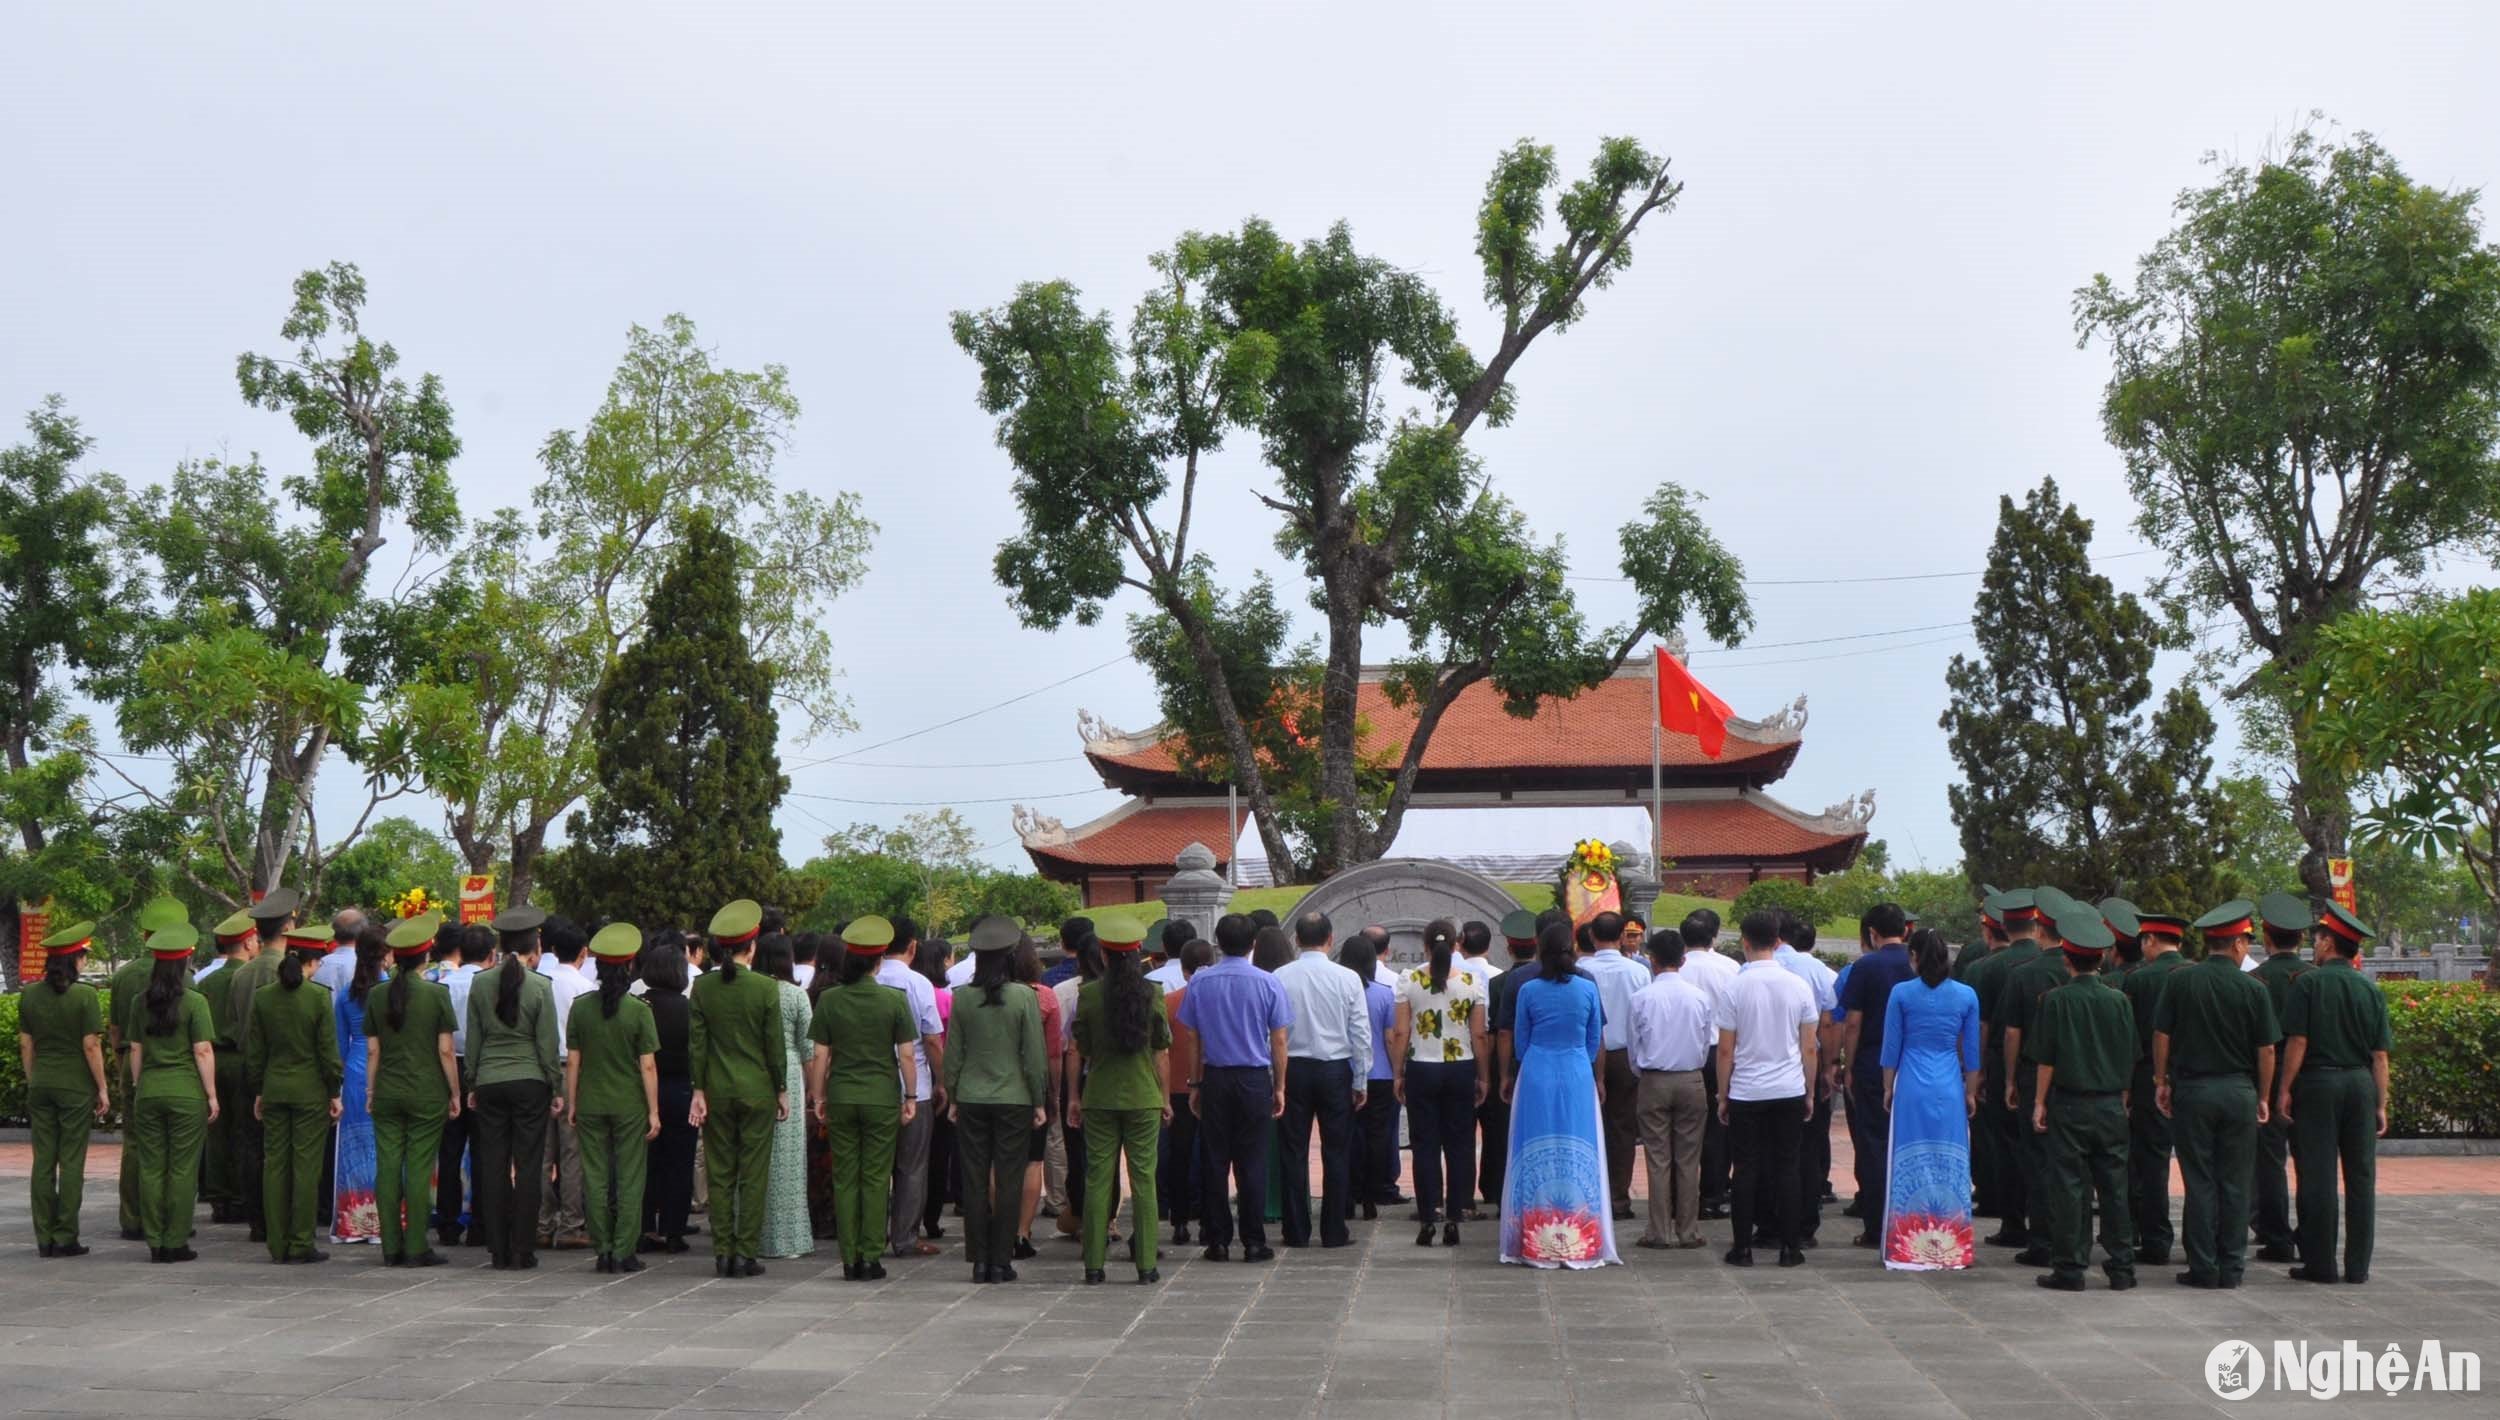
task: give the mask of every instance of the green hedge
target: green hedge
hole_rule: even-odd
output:
[[[2500,1136],[2500,1007],[2500,995],[2474,983],[2399,982],[2383,983],[2390,1007],[2392,1037],[2389,1133],[2391,1137]]]
[[[19,996],[15,994],[0,994],[0,1040],[7,1041],[7,1048],[0,1055],[0,1126],[21,1127],[27,1123],[26,1082],[23,1072],[18,1037]],[[111,1068],[108,1060],[108,1080],[113,1109],[96,1127],[100,1130],[119,1130],[122,1126],[127,1084],[122,1072]],[[108,1018],[110,1010],[110,991],[98,986],[98,994],[103,997]]]

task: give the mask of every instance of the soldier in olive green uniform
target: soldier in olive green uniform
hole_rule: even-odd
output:
[[[2048,1220],[2051,1274],[2035,1280],[2044,1288],[2084,1291],[2092,1240],[2093,1205],[2097,1198],[2109,1287],[2119,1292],[2136,1286],[2133,1225],[2128,1203],[2126,1097],[2135,1055],[2134,1021],[2128,1003],[2101,973],[2103,953],[2114,947],[2115,936],[2101,912],[2086,908],[2062,916],[2056,926],[2071,979],[2044,996],[2024,1037],[2025,1056],[2037,1062],[2032,1129],[2049,1142],[2050,1165],[2042,1180],[2045,1197],[2034,1209]]]
[[[273,1261],[283,1264],[326,1262],[328,1254],[314,1247],[316,1196],[331,1123],[338,1118],[343,1070],[329,990],[308,980],[306,971],[334,946],[327,924],[289,928],[285,938],[287,952],[276,971],[276,980],[254,992],[245,1030],[245,1070],[264,1132],[262,1186],[268,1247]]]
[[[2374,1244],[2376,1139],[2386,1131],[2391,1032],[2383,990],[2352,965],[2371,931],[2338,904],[2329,903],[2319,927],[2323,964],[2294,981],[2285,1021],[2284,1088],[2278,1092],[2277,1115],[2290,1121],[2299,1177],[2298,1234],[2302,1265],[2290,1273],[2295,1279],[2330,1283],[2338,1280],[2336,1170],[2341,1165],[2346,1222],[2340,1279],[2351,1284],[2367,1281]]]
[[[195,981],[209,1007],[216,1034],[214,1045],[218,1109],[210,1125],[203,1151],[203,1194],[210,1202],[213,1223],[247,1221],[243,1208],[244,1191],[237,1175],[237,1120],[249,1115],[249,1100],[244,1090],[242,1053],[235,1029],[230,997],[241,967],[252,958],[256,948],[255,926],[247,912],[237,911],[214,928],[217,957]]]
[[[2177,1156],[2187,1191],[2180,1230],[2188,1270],[2175,1279],[2182,1284],[2206,1289],[2239,1287],[2245,1270],[2251,1169],[2257,1127],[2268,1115],[2279,1028],[2265,989],[2240,968],[2253,930],[2253,904],[2233,899],[2194,924],[2207,943],[2207,956],[2194,966],[2173,972],[2162,992],[2155,1019],[2154,1064],[2158,1104],[2173,1123]]]
[[[895,932],[888,918],[871,915],[852,920],[843,930],[844,951],[837,984],[819,995],[810,1023],[811,1054],[807,1083],[815,1112],[827,1128],[837,1231],[847,1280],[880,1280],[886,1275],[882,1260],[897,1134],[915,1111],[917,1026],[905,994],[876,982],[875,974]]]
[[[2040,953],[2038,913],[2034,892],[2018,888],[1999,895],[1999,899],[2009,940],[2005,947],[1991,952],[1972,968],[1967,983],[1978,997],[1983,1030],[1981,1095],[1973,1126],[1975,1152],[1988,1160],[1981,1170],[1996,1179],[1999,1230],[1984,1240],[1991,1245],[2025,1248],[2030,1244],[2024,1226],[2023,1178],[2018,1163],[2014,1113],[2004,1107],[2008,1085],[2003,1050],[2003,1019],[1997,1009],[2004,984],[2012,970],[2036,958]]]
[[[214,1047],[215,1028],[205,996],[191,986],[190,961],[199,937],[188,922],[177,922],[152,933],[146,944],[153,961],[149,983],[129,1020],[133,1033],[130,1123],[126,1159],[137,1182],[141,1223],[154,1263],[181,1263],[197,1257],[189,1245],[200,1174],[200,1158],[208,1124],[217,1114]]]
[[[2004,1086],[2002,1105],[2019,1124],[2009,1167],[2018,1180],[2004,1216],[2005,1232],[2022,1236],[2027,1242],[2015,1261],[2027,1266],[2048,1267],[2052,1263],[2044,1228],[2053,1199],[2051,1148],[2046,1135],[2032,1128],[2038,1060],[2027,1037],[2042,997],[2070,980],[2066,957],[2055,945],[2057,916],[2092,911],[2054,888],[2035,890],[2042,928],[2039,949],[2026,960],[2013,964],[1998,982],[1996,1018],[2001,1036]]]
[[[1982,884],[1979,914],[1980,935],[1962,946],[1956,955],[1951,970],[1951,979],[1967,983],[1971,971],[1990,954],[2002,946],[2005,939],[2000,890],[1991,885]]]
[[[104,1003],[96,989],[77,980],[94,928],[93,922],[81,921],[54,931],[42,940],[47,955],[42,981],[24,988],[19,998],[19,1046],[25,1075],[34,1172],[31,1184],[32,1221],[41,1257],[80,1257],[91,1250],[78,1241],[84,1165],[92,1126],[110,1111],[110,1095],[104,1045]]]
[[[498,935],[498,965],[473,977],[465,1005],[464,1064],[476,1185],[472,1210],[496,1270],[529,1270],[538,1266],[534,1243],[547,1177],[546,1154],[550,1122],[562,1104],[563,1077],[552,984],[533,969],[539,950],[539,930],[547,915],[542,909],[521,905],[499,915],[489,924]]]
[[[628,994],[642,933],[634,924],[618,922],[603,927],[587,945],[596,967],[599,990],[575,998],[566,1025],[568,1121],[578,1134],[584,1189],[584,1216],[600,1273],[634,1273],[645,1269],[637,1253],[650,1142],[660,1129],[656,1056],[659,1044],[656,1020],[643,1000]]]
[[[1162,1087],[1164,1054],[1172,1043],[1160,986],[1145,979],[1137,957],[1144,932],[1133,922],[1114,919],[1098,924],[1098,939],[1104,954],[1104,975],[1081,986],[1072,1036],[1084,1064],[1081,1104],[1071,1111],[1071,1126],[1084,1128],[1088,1156],[1084,1228],[1085,1280],[1088,1285],[1104,1282],[1109,1229],[1122,1156],[1134,1195],[1132,1237],[1140,1284],[1158,1283],[1156,1183],[1159,1129],[1169,1120],[1169,1101]]]
[[[2278,1115],[2259,1127],[2252,1179],[2253,1215],[2257,1260],[2271,1262],[2298,1261],[2286,1169],[2290,1153],[2290,1125]],[[2251,973],[2265,988],[2279,1024],[2286,1016],[2293,984],[2311,969],[2299,952],[2316,920],[2304,898],[2285,892],[2272,892],[2258,899],[2258,915],[2269,955]]]
[[[250,1018],[259,991],[275,980],[286,955],[285,933],[292,924],[300,898],[292,888],[275,888],[245,910],[254,925],[256,943],[252,957],[241,965],[222,969],[236,973],[227,991],[229,1018],[218,1025],[242,1049],[248,1035]],[[247,1106],[239,1110],[231,1123],[235,1179],[240,1197],[238,1210],[249,1227],[250,1241],[265,1241],[267,1235],[264,1184],[266,1173],[266,1132],[257,1107],[249,1105],[257,1085],[246,1073],[242,1086]]]
[[[154,969],[154,961],[144,952],[116,968],[108,981],[109,1021],[114,1066],[127,1084],[137,1050],[135,1016]],[[128,1242],[145,1238],[138,1179],[135,1171],[125,1168],[118,1173],[120,1236]],[[161,895],[142,906],[137,920],[143,937],[185,920],[188,912],[178,899]]]
[[[396,923],[387,936],[396,972],[377,1000],[369,997],[365,1014],[368,1112],[373,1120],[377,1166],[376,1198],[384,1266],[443,1266],[449,1260],[430,1246],[427,1235],[438,1146],[447,1120],[461,1112],[459,1067],[453,1044],[456,1021],[448,988],[422,978],[441,919],[437,912]]]
[[[1035,989],[1010,979],[1010,954],[1024,936],[1013,920],[992,915],[974,923],[970,938],[976,968],[970,983],[957,989],[940,1070],[962,1170],[966,1244],[976,1285],[1015,1281],[1013,1258],[1032,1131],[1044,1127],[1049,1076],[1043,1022]]]
[[[696,982],[691,993],[689,1051],[694,1090],[691,1118],[702,1129],[717,1276],[750,1278],[766,1271],[755,1255],[760,1250],[773,1128],[787,1113],[786,1045],[780,1009],[779,983],[748,968],[761,920],[761,906],[743,898],[720,909],[710,924],[712,970]]]
[[[2129,900],[2112,896],[2097,904],[2100,915],[2113,934],[2114,946],[2104,957],[2101,970],[2115,986],[2142,961],[2140,910]]]
[[[2157,1102],[2152,1057],[2156,1015],[2163,988],[2174,972],[2188,964],[2179,949],[2188,925],[2184,918],[2163,914],[2138,914],[2143,957],[2119,984],[2135,1018],[2137,1046],[2127,1105],[2129,1131],[2128,1180],[2139,1263],[2167,1266],[2175,1239],[2168,1204],[2173,1154],[2172,1122]]]

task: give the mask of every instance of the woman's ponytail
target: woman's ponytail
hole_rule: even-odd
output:
[[[627,994],[634,977],[633,965],[629,959],[618,957],[602,957],[596,965],[602,1019],[611,1019],[615,1016],[620,1002]]]
[[[304,982],[303,954],[300,950],[290,949],[285,951],[277,971],[277,979],[284,988],[290,991],[298,989]]]
[[[426,963],[423,956],[411,956],[401,960],[386,994],[385,1015],[391,1029],[395,1032],[404,1028],[412,989],[411,983]]]
[[[519,1020],[521,995],[525,978],[529,970],[517,954],[507,955],[500,968],[495,1009],[498,1018],[507,1026],[517,1025]]]
[[[724,984],[734,981],[741,968],[736,960],[737,953],[743,944],[714,939],[710,945],[710,959]]]
[[[1451,919],[1434,919],[1425,929],[1425,944],[1429,959],[1430,970],[1429,987],[1436,995],[1446,990],[1458,933],[1457,925]]]

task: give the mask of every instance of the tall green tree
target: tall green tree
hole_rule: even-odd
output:
[[[2210,784],[2207,751],[2214,725],[2191,687],[2174,688],[2148,721],[2142,713],[2152,695],[2151,670],[2167,634],[2155,616],[2090,568],[2091,525],[2046,479],[2020,503],[2002,497],[1997,532],[1973,617],[1978,654],[1955,656],[1946,674],[1951,700],[1941,722],[1963,779],[1947,791],[1971,876],[2005,884],[2051,882],[2091,896],[2122,892],[2150,905],[2181,907],[2209,895],[2216,869],[2229,855],[2228,819]]]
[[[981,367],[980,405],[997,419],[1024,528],[1000,547],[995,571],[1027,625],[1091,624],[1121,589],[1142,592],[1150,608],[1133,641],[1188,652],[1149,658],[1169,709],[1203,712],[1216,734],[1197,750],[1241,789],[1279,882],[1376,858],[1394,837],[1439,719],[1466,688],[1488,680],[1516,714],[1598,683],[1648,635],[1697,617],[1714,637],[1733,642],[1751,625],[1736,562],[1707,530],[1686,490],[1663,484],[1620,540],[1641,609],[1630,626],[1590,630],[1565,585],[1562,545],[1535,537],[1516,508],[1492,490],[1465,439],[1480,424],[1501,425],[1514,410],[1511,370],[1541,336],[1567,329],[1630,259],[1634,231],[1681,193],[1665,162],[1629,138],[1602,143],[1586,177],[1566,186],[1552,149],[1523,141],[1497,158],[1477,219],[1484,296],[1502,323],[1499,343],[1482,359],[1458,338],[1456,320],[1425,279],[1358,249],[1346,225],[1296,245],[1256,218],[1231,233],[1190,233],[1150,260],[1157,278],[1121,336],[1108,313],[1088,314],[1065,282],[1027,284],[1004,307],[954,316],[955,340]],[[1232,431],[1255,437],[1270,485],[1253,493],[1278,519],[1277,548],[1300,568],[1327,629],[1314,674],[1239,655],[1259,648],[1257,590],[1228,600],[1190,541],[1203,463]],[[1389,690],[1419,721],[1404,745],[1368,744],[1357,701],[1365,634],[1389,626],[1404,644]],[[1276,689],[1316,678],[1305,833],[1288,827],[1294,755],[1278,760],[1253,726],[1277,713]]]
[[[2291,774],[2290,811],[2305,843],[2300,875],[2313,897],[2327,894],[2326,859],[2343,852],[2350,827],[2350,786],[2313,731],[2319,704],[2304,688],[2321,629],[2368,599],[2419,576],[2440,553],[2489,548],[2500,525],[2500,465],[2492,455],[2500,420],[2500,251],[2483,241],[2473,190],[2444,191],[2417,182],[2367,133],[2344,141],[2304,128],[2266,162],[2223,164],[2213,184],[2180,194],[2174,228],[2139,261],[2132,289],[2099,275],[2074,300],[2080,336],[2105,341],[2114,365],[2103,405],[2109,439],[2124,454],[2144,536],[2172,560],[2164,596],[2186,611],[2227,614],[2256,669],[2231,689],[2284,726]]]
[[[126,535],[160,575],[152,648],[138,664],[118,707],[122,738],[136,750],[168,752],[175,760],[174,787],[151,797],[191,826],[186,847],[202,847],[221,868],[218,880],[195,882],[216,900],[236,903],[292,877],[316,886],[323,857],[349,845],[379,805],[427,783],[462,707],[456,699],[422,694],[404,702],[381,677],[375,655],[392,637],[421,636],[427,629],[399,613],[396,594],[373,591],[375,558],[398,534],[416,556],[445,550],[461,526],[448,466],[459,450],[450,407],[437,377],[401,378],[398,351],[363,331],[367,285],[354,265],[336,264],[300,275],[281,333],[292,353],[239,357],[236,378],[248,404],[285,413],[310,443],[309,468],[272,483],[258,459],[188,461],[134,504]],[[357,821],[325,837],[314,814],[315,782],[333,748],[359,765],[371,792]]]
[[[136,620],[136,589],[116,569],[109,542],[121,488],[109,475],[82,475],[77,468],[92,444],[56,395],[27,414],[28,441],[0,451],[0,666],[5,666],[5,690],[0,692],[0,815],[8,830],[0,842],[0,975],[15,985],[20,904],[52,897],[63,912],[98,914],[126,899],[133,884],[105,834],[91,726],[63,698],[72,687],[95,688],[124,655]]]
[[[643,637],[625,650],[610,673],[591,730],[597,777],[585,808],[568,817],[568,850],[545,863],[548,885],[561,905],[581,918],[674,922],[736,898],[773,899],[782,868],[773,816],[789,784],[779,765],[773,673],[752,651],[736,542],[705,511],[688,514],[670,561],[650,594]]]
[[[422,887],[440,901],[455,902],[463,863],[441,834],[402,814],[378,818],[352,846],[332,857],[324,867],[322,908],[356,906],[376,911],[412,888]]]

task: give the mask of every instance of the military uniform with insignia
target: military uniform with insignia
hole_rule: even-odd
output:
[[[372,1063],[366,1080],[376,1143],[379,1235],[386,1266],[440,1267],[448,1260],[427,1243],[434,1169],[445,1123],[460,1113],[458,1062],[451,1048],[456,1026],[449,989],[422,977],[441,919],[431,913],[395,924],[386,939],[397,969],[390,983],[369,996],[363,1019]]]
[[[2056,928],[2071,979],[2043,996],[2023,1039],[2024,1056],[2037,1063],[2032,1128],[2047,1144],[2048,1161],[2033,1210],[2046,1220],[2050,1272],[2038,1285],[2056,1290],[2083,1291],[2092,1240],[2093,1205],[2097,1199],[2106,1272],[2112,1291],[2135,1287],[2134,1226],[2129,1207],[2126,1096],[2133,1070],[2136,1031],[2128,1002],[2099,972],[2102,955],[2114,946],[2115,936],[2100,911],[2081,907],[2058,918]]]
[[[640,949],[641,933],[633,923],[610,923],[595,934],[588,946],[600,981],[599,990],[575,997],[566,1025],[567,1075],[565,1094],[580,1143],[586,1224],[601,1273],[633,1273],[645,1268],[636,1253],[647,1173],[648,1141],[657,1137],[660,1122],[655,1059],[659,1044],[656,1020],[645,1001],[628,994],[632,962]]]
[[[2383,990],[2352,964],[2370,930],[2338,904],[2330,903],[2319,925],[2323,964],[2293,981],[2284,1025],[2286,1086],[2278,1094],[2278,1113],[2289,1116],[2293,1154],[2298,1164],[2298,1239],[2302,1265],[2291,1275],[2312,1282],[2366,1282],[2375,1243],[2375,1142],[2386,1126],[2390,1024]],[[2339,1272],[2337,1249],[2337,1169],[2342,1176],[2344,1224]]]
[[[2189,964],[2179,948],[2189,924],[2184,918],[2165,914],[2139,913],[2139,936],[2145,955],[2118,984],[2134,1015],[2137,1045],[2127,1105],[2129,1132],[2129,1196],[2134,1218],[2138,1261],[2151,1265],[2167,1265],[2175,1239],[2168,1202],[2174,1150],[2172,1121],[2159,1105],[2153,1070],[2153,1043],[2156,1015],[2164,986],[2175,972]]]
[[[703,1136],[717,1276],[756,1277],[765,1271],[759,1260],[773,1129],[786,1105],[786,1054],[778,982],[738,963],[737,956],[749,955],[760,928],[761,907],[743,898],[720,909],[710,923],[715,968],[695,983],[690,1000],[690,1058],[695,1090],[693,1109]]]
[[[844,955],[839,983],[819,995],[808,1030],[812,1046],[808,1082],[814,1111],[827,1127],[837,1227],[846,1281],[879,1280],[886,1275],[882,1262],[896,1139],[901,1123],[913,1112],[916,1024],[905,994],[877,983],[875,972],[894,936],[890,920],[872,915],[855,919],[843,928]]]
[[[218,1023],[220,1032],[232,1039],[238,1052],[243,1052],[258,992],[274,980],[286,954],[284,938],[301,901],[293,888],[274,888],[245,909],[256,935],[255,955],[246,963],[221,969],[219,975],[233,974],[227,988],[227,1017]],[[230,1120],[233,1175],[239,1197],[237,1211],[248,1225],[250,1241],[265,1241],[267,1235],[264,1184],[266,1173],[266,1130],[259,1111],[252,1107],[255,1085],[247,1073],[239,1080],[243,1105]]]
[[[137,1185],[140,1221],[154,1263],[181,1263],[197,1256],[189,1246],[200,1177],[200,1156],[210,1118],[215,1112],[215,1028],[205,996],[190,985],[188,964],[199,939],[196,930],[184,920],[153,931],[146,944],[155,968],[181,990],[161,1031],[143,998],[130,1017],[134,1062],[126,1158]]]
[[[262,1196],[267,1245],[274,1263],[290,1264],[326,1261],[328,1255],[314,1246],[317,1192],[332,1122],[338,1117],[343,1071],[330,991],[307,979],[309,963],[325,956],[335,943],[326,923],[289,928],[285,937],[288,960],[280,965],[275,980],[255,990],[244,1034],[245,1072],[263,1128]]]
[[[77,1257],[91,1251],[79,1241],[84,1168],[92,1126],[109,1111],[108,1056],[105,1049],[105,1004],[96,989],[76,979],[96,925],[89,920],[64,925],[42,939],[47,958],[44,980],[25,985],[19,997],[18,1031],[22,1050],[28,1055],[27,1104],[34,1173],[30,1186],[32,1223],[41,1257]]]
[[[2015,1112],[2007,1106],[2008,1081],[2003,1050],[2004,1016],[1999,1012],[2005,985],[2013,970],[2039,957],[2037,896],[2029,889],[2015,889],[1999,896],[2010,940],[2006,947],[1992,952],[1973,967],[1968,982],[1978,998],[1983,1031],[1981,1095],[1973,1126],[1975,1156],[1986,1159],[1980,1170],[1997,1181],[1998,1231],[1984,1240],[1991,1245],[2026,1248],[2024,1180],[2018,1160],[2020,1143]]]
[[[239,1121],[250,1114],[249,1098],[244,1088],[242,1055],[231,1008],[232,991],[255,940],[254,924],[247,911],[238,911],[219,922],[213,930],[218,957],[195,982],[208,1005],[215,1031],[214,1053],[218,1107],[203,1149],[203,1195],[210,1201],[212,1222],[224,1223],[248,1221],[243,1207],[244,1191],[237,1166]]]
[[[2290,1126],[2277,1116],[2260,1127],[2252,1183],[2253,1215],[2257,1259],[2270,1262],[2298,1261],[2286,1170],[2290,1155]],[[2293,984],[2312,969],[2299,952],[2315,919],[2305,898],[2286,892],[2272,892],[2259,899],[2258,912],[2269,953],[2251,974],[2264,985],[2279,1023],[2286,1016]]]
[[[2257,1128],[2267,1112],[2280,1030],[2265,988],[2242,970],[2240,963],[2253,929],[2254,905],[2235,899],[2208,913],[2194,925],[2208,943],[2205,960],[2173,973],[2161,993],[2155,1020],[2155,1073],[2159,1100],[2172,1122],[2177,1156],[2187,1191],[2180,1230],[2188,1270],[2176,1279],[2185,1286],[2235,1289],[2244,1277],[2251,1180]]]

